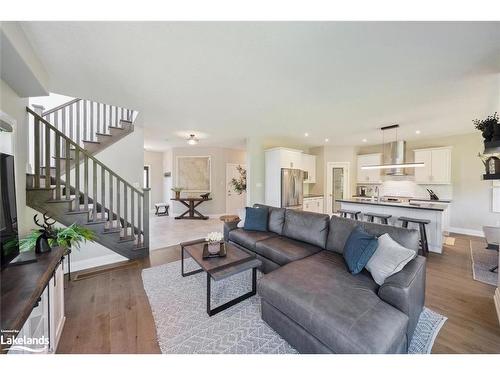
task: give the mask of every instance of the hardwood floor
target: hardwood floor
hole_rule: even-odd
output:
[[[163,249],[152,251],[148,259],[128,263],[114,270],[101,272],[85,277],[81,274],[82,279],[68,283],[66,290],[66,322],[57,353],[160,353],[156,340],[155,327],[149,304],[142,285],[141,270],[147,268],[180,259],[178,245]],[[495,287],[473,280],[469,246],[469,237],[455,234],[456,240],[454,246],[446,246],[442,255],[431,253],[428,259],[427,278],[426,306],[448,317],[434,344],[433,353],[500,353],[500,328],[495,309],[493,298]]]

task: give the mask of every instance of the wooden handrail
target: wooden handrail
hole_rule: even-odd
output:
[[[77,98],[62,104],[54,108],[49,110],[42,113],[41,116],[44,117],[61,109],[71,105],[80,101],[82,99]]]
[[[117,178],[119,180],[125,185],[129,187],[134,191],[141,196],[144,196],[143,192],[136,188],[128,182],[123,178],[117,174],[108,167],[93,156],[86,150],[80,146],[70,138],[68,137],[62,132],[56,128],[46,120],[28,107],[26,107],[27,112],[33,115],[37,119],[42,122],[58,135],[68,142],[73,146],[78,149],[80,153],[84,154],[86,156],[94,162],[106,170],[110,174]]]

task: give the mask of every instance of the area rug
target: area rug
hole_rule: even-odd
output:
[[[473,279],[490,285],[497,286],[498,284],[498,272],[491,272],[490,269],[498,264],[498,252],[494,250],[486,249],[486,244],[484,241],[472,240],[470,242],[470,247],[472,263]]]
[[[294,354],[298,352],[284,340],[261,319],[259,295],[250,298],[210,318],[206,312],[206,274],[200,273],[187,277],[180,276],[180,261],[142,270],[143,284],[151,306],[156,326],[158,342],[162,353],[169,354],[216,354],[220,353],[245,354]],[[409,353],[416,354],[430,353],[434,341],[446,318],[426,308],[421,315],[413,338],[409,348]],[[212,283],[212,306],[216,306],[250,290],[251,280],[251,272],[245,272],[219,282]],[[189,258],[185,262],[187,270],[197,268]]]

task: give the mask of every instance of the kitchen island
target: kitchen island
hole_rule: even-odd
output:
[[[400,217],[407,217],[430,220],[430,223],[426,225],[426,229],[429,247],[429,251],[440,253],[442,252],[443,238],[444,233],[448,231],[449,221],[448,205],[444,204],[428,202],[413,202],[407,203],[385,202],[374,200],[358,199],[354,198],[350,199],[337,200],[341,205],[342,209],[354,210],[361,211],[362,214],[369,212],[393,215],[389,220],[389,225],[401,226],[402,223],[397,219]],[[409,223],[409,228],[419,229],[415,224]]]

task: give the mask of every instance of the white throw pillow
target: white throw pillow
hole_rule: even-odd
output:
[[[382,285],[386,278],[402,270],[406,264],[416,257],[416,251],[404,247],[395,241],[387,233],[382,235],[378,239],[378,246],[375,252],[368,262],[366,268],[371,274],[373,278],[378,285]]]
[[[246,209],[247,208],[241,208],[243,209],[238,209],[238,215],[240,219],[240,220],[237,225],[238,228],[243,228],[245,223]]]

